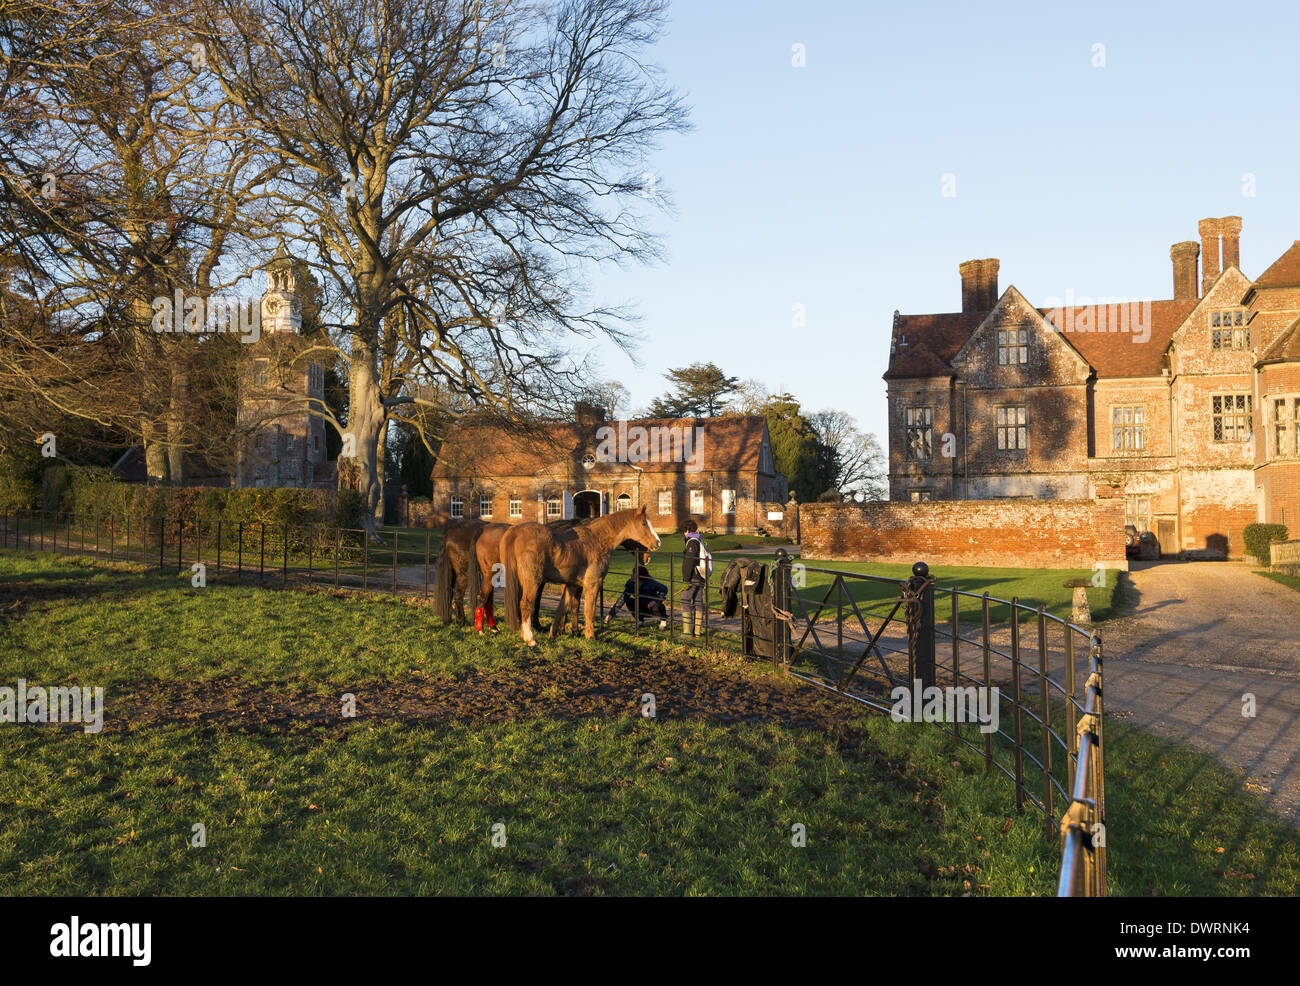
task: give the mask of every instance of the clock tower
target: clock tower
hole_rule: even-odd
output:
[[[297,293],[297,274],[294,269],[294,264],[281,243],[272,259],[265,267],[268,281],[268,289],[261,301],[261,322],[263,334],[286,333],[302,335],[302,305]]]
[[[303,307],[299,292],[303,279],[311,278],[286,252],[282,243],[265,268],[268,286],[260,305],[261,333],[240,362],[240,397],[237,425],[243,437],[236,482],[239,487],[298,487],[331,486],[335,483],[326,455],[325,422],[313,410],[324,410],[325,354],[312,351],[319,340],[303,332]]]

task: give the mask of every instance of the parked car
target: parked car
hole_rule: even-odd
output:
[[[1157,560],[1160,556],[1160,547],[1158,541],[1153,533],[1149,531],[1139,532],[1134,525],[1125,525],[1126,558],[1144,560]]]

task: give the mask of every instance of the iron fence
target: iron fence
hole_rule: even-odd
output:
[[[1041,813],[1045,833],[1061,839],[1059,896],[1106,894],[1101,640],[1094,632],[1025,603],[938,585],[922,562],[906,580],[804,565],[779,548],[773,555],[747,556],[720,556],[712,573],[692,595],[678,552],[656,552],[645,567],[631,551],[617,550],[597,601],[596,620],[644,633],[646,620],[664,637],[769,658],[774,668],[866,707],[898,717],[900,701],[909,703],[907,719],[938,695],[943,713],[933,720],[983,759],[986,772],[1004,775],[1014,786],[1017,807]],[[376,541],[357,529],[186,518],[129,517],[21,512],[0,514],[0,547],[89,555],[184,572],[199,565],[212,577],[429,596],[440,538],[434,531],[384,531]],[[973,689],[978,714],[974,720],[957,712],[969,706]]]

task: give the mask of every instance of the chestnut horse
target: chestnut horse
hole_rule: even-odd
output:
[[[475,608],[475,626],[479,629],[495,629],[494,590],[498,584],[504,585],[504,579],[498,579],[501,538],[511,525],[498,522],[488,522],[475,518],[449,520],[444,530],[443,544],[435,567],[433,589],[434,611],[440,619],[466,624],[463,603],[468,597]],[[579,521],[561,520],[545,525],[554,530],[570,529]],[[542,630],[536,612],[540,607],[540,593],[534,617],[534,627]],[[476,564],[470,565],[470,558],[476,559]]]
[[[566,587],[550,633],[554,638],[562,627],[566,596],[572,598],[580,592],[586,620],[585,637],[594,638],[599,590],[607,572],[613,550],[624,541],[631,540],[652,551],[660,547],[661,541],[647,515],[645,506],[634,510],[618,511],[568,527],[526,523],[511,527],[501,538],[500,560],[504,567],[506,580],[505,601],[507,622],[511,630],[518,630],[527,645],[534,647],[533,620],[544,584],[551,583]]]
[[[454,618],[455,622],[462,625],[466,623],[463,605],[467,596],[474,600],[482,595],[482,579],[479,565],[469,565],[470,560],[477,555],[477,546],[486,528],[493,526],[503,527],[506,525],[490,525],[476,518],[451,519],[444,528],[442,544],[434,570],[433,593],[433,607],[437,617],[449,622]]]

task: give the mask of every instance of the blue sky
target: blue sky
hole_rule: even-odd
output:
[[[665,236],[667,262],[653,268],[602,271],[591,282],[598,299],[632,301],[644,317],[640,368],[611,346],[598,348],[605,376],[625,383],[637,408],[664,391],[664,370],[700,359],[798,396],[808,410],[839,407],[884,439],[884,384],[892,313],[959,311],[961,260],[1000,257],[1000,288],[1013,284],[1038,305],[1051,296],[1171,297],[1170,244],[1196,238],[1198,218],[1242,215],[1241,266],[1255,277],[1300,235],[1300,120],[1297,113],[1297,11],[1291,3],[1215,5],[1189,2],[1153,4],[757,2],[678,0],[656,58],[692,107],[693,132],[670,140],[648,166],[671,192],[676,214],[652,220]],[[792,329],[792,305],[805,305],[807,328]],[[791,66],[794,44],[805,46],[806,67]],[[955,197],[941,195],[944,175],[955,176]]]

